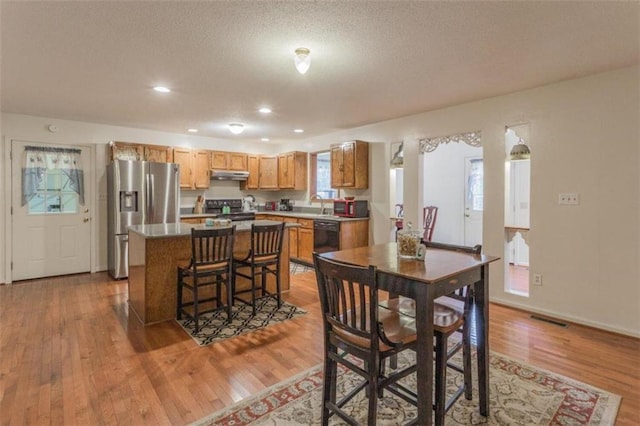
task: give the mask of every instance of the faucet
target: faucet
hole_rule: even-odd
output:
[[[325,200],[318,194],[314,194],[310,197],[309,204],[311,204],[311,201],[315,198],[319,199],[321,203],[321,208],[320,215],[325,215],[326,213],[324,203]]]

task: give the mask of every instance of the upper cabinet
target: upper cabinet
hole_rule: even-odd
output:
[[[217,170],[246,171],[248,170],[248,163],[247,165],[248,158],[247,154],[235,152],[213,151],[211,154],[211,163],[210,168]]]
[[[259,157],[259,189],[279,189],[278,184],[278,156],[263,156],[265,155]]]
[[[305,190],[307,187],[307,158],[308,156],[306,152],[295,151],[278,155],[278,187],[281,189],[286,189]]]
[[[209,188],[210,182],[209,174],[210,152],[206,150],[193,150],[186,148],[173,148],[173,158],[174,162],[180,165],[180,189],[205,189]]]
[[[144,145],[134,143],[124,142],[111,142],[111,160],[125,160],[142,161],[144,157]]]
[[[161,162],[173,162],[173,147],[124,142],[111,142],[111,160],[129,160],[138,161]]]
[[[260,158],[258,155],[249,154],[247,157],[247,163],[249,175],[246,181],[240,181],[240,189],[244,190],[253,189],[259,189],[259,185],[260,163],[259,165]]]
[[[369,143],[361,141],[350,141],[339,144],[331,145],[331,188],[341,188],[364,189],[368,188],[368,159]]]
[[[148,145],[144,145],[144,161],[154,162],[167,163],[173,162],[173,151],[172,147],[162,146]]]

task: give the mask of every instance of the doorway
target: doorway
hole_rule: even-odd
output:
[[[11,145],[11,253],[11,281],[87,272],[91,271],[91,218],[89,205],[92,177],[91,168],[92,148],[87,146],[69,145],[55,145],[12,140]]]
[[[469,245],[482,244],[483,208],[483,157],[479,137],[471,139],[465,134],[433,139],[440,139],[446,142],[435,145],[433,141],[424,152],[423,159],[423,202],[425,206],[430,205],[438,207],[437,223],[433,231],[432,241],[460,245]]]

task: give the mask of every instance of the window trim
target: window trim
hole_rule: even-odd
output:
[[[318,154],[322,154],[329,153],[329,161],[331,161],[331,149],[326,149],[324,150],[317,151],[309,153],[310,163],[310,170],[309,195],[310,197],[318,192],[317,187],[317,160]],[[323,201],[333,201],[336,199],[340,199],[340,188],[330,188],[336,190],[336,198],[327,198]],[[312,203],[320,203],[320,200],[314,199],[309,201]]]

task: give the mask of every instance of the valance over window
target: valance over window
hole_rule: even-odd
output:
[[[23,153],[22,172],[22,206],[26,205],[37,193],[42,184],[47,170],[57,170],[68,178],[69,189],[78,194],[78,201],[81,205],[85,205],[84,190],[84,175],[81,162],[81,149],[76,149],[52,147],[26,146]]]

